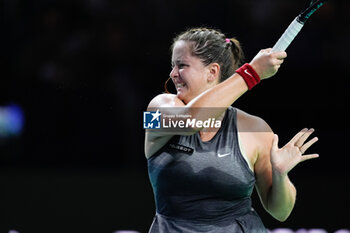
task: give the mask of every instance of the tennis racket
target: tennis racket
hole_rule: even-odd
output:
[[[299,32],[305,23],[313,13],[323,5],[326,1],[327,0],[318,0],[314,1],[312,0],[310,3],[309,7],[296,17],[288,27],[281,37],[279,39],[272,49],[273,52],[280,51],[285,51],[290,44]]]

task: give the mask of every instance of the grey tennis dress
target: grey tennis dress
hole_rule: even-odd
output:
[[[188,136],[175,136],[161,149],[148,159],[148,171],[155,198],[156,208],[156,214],[150,229],[148,233],[195,233],[204,232],[227,233],[239,233],[243,232],[256,233],[266,233],[267,231],[259,217],[251,205],[251,196],[255,182],[255,177],[241,153],[239,148],[236,123],[237,109],[229,107],[226,112],[221,127],[215,136],[209,142],[203,142],[198,133]]]

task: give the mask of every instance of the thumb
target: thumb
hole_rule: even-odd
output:
[[[261,52],[267,53],[271,53],[272,52],[272,48],[264,48],[266,49],[262,49]]]
[[[277,134],[274,134],[273,140],[272,143],[272,148],[273,150],[277,150],[278,148],[278,143],[279,139]]]
[[[280,51],[276,52],[273,52],[273,56],[278,59],[285,59],[287,57],[287,53],[284,51]]]

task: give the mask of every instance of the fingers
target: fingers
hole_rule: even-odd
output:
[[[285,59],[287,57],[287,53],[284,51],[277,53],[277,54],[278,57],[276,58],[281,59]]]
[[[287,57],[287,53],[283,51],[279,52],[274,52],[273,54],[275,57],[276,58],[280,60],[282,60],[286,58]]]
[[[287,53],[285,51],[273,52],[272,53],[272,48],[266,48],[268,49],[264,49],[260,50],[260,53],[267,53],[271,54],[274,58],[281,59],[285,59],[287,57]]]
[[[265,49],[261,49],[260,52],[267,53],[271,53],[272,52],[272,48],[267,48]]]
[[[300,148],[311,134],[315,131],[314,130],[313,128],[310,129],[305,131],[295,143],[296,146]]]
[[[300,150],[302,154],[305,153],[306,150],[312,145],[319,140],[317,139],[319,138],[315,137],[306,143],[301,147],[300,146]]]
[[[305,153],[306,150],[316,142],[319,140],[317,139],[319,138],[315,137],[306,143],[305,142],[309,137],[315,130],[313,128],[309,129],[305,128],[295,135],[289,143],[290,144],[295,146],[299,148],[299,149],[302,154]]]
[[[305,132],[309,129],[305,128],[303,129],[299,132],[291,139],[289,143],[293,145],[295,145],[295,144],[305,133]]]
[[[299,148],[301,154],[305,153],[306,150],[310,147],[316,142],[318,141],[318,138],[316,137],[312,138],[311,140],[304,144],[304,143],[308,138],[315,130],[313,128],[309,129],[305,128],[300,131],[300,132],[296,134],[290,142],[293,145]],[[308,155],[303,155],[301,158],[301,162],[307,160],[319,157],[319,155],[317,154],[312,154]]]
[[[304,155],[301,157],[301,161],[299,162],[301,162],[312,159],[317,158],[320,156],[317,154],[311,154],[309,155]]]
[[[267,52],[271,53],[272,58],[273,56],[273,61],[272,61],[273,63],[276,67],[276,69],[279,69],[280,65],[284,62],[284,60],[287,56],[286,52],[282,51],[283,52],[273,52],[270,50],[270,51]]]

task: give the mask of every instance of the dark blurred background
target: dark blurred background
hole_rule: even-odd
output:
[[[144,131],[142,125],[142,114],[151,98],[163,91],[163,85],[170,72],[170,45],[175,35],[190,27],[206,26],[220,29],[229,37],[236,37],[241,41],[248,63],[261,48],[272,47],[289,24],[306,4],[306,0],[247,0],[243,1],[225,0],[215,2],[206,0],[176,1],[46,0],[31,1],[15,0],[2,0],[1,5],[2,32],[1,40],[2,68],[0,72],[0,121],[4,122],[0,130],[0,232],[8,232],[11,228],[23,233],[60,232],[111,233],[117,230],[128,229],[147,232],[155,212],[152,190],[148,180],[146,160],[143,153]],[[280,224],[265,212],[254,193],[255,207],[269,229],[284,227],[295,229],[323,228],[329,232],[342,228],[349,228],[349,177],[348,169],[349,143],[349,43],[350,38],[349,19],[350,1],[331,0],[313,15],[287,51],[288,57],[276,76],[262,83],[237,101],[234,106],[263,118],[280,137],[280,146],[284,145],[296,132],[305,127],[314,127],[320,140],[310,151],[319,153],[321,158],[298,165],[289,175],[299,191],[296,205],[290,219]],[[6,114],[10,109],[16,108],[19,127],[15,133],[6,133]]]

